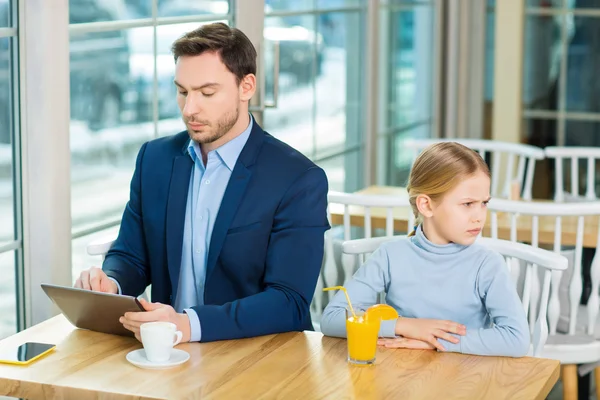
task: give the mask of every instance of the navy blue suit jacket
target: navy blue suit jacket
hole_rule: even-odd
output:
[[[282,332],[312,329],[309,308],[322,262],[324,247],[324,233],[329,227],[326,214],[328,185],[324,171],[294,149],[266,133],[256,122],[233,170],[216,219],[209,249],[203,305],[193,307],[201,321],[201,342],[248,337]],[[138,296],[152,283],[152,301],[171,305],[176,297],[181,263],[184,222],[192,161],[186,150],[190,139],[185,131],[173,136],[157,139],[144,144],[139,152],[131,185],[130,199],[124,212],[118,237],[104,261],[103,270],[120,283],[123,294]]]

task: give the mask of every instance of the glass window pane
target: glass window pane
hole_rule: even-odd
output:
[[[329,190],[334,191],[340,191],[353,192],[362,188],[362,157],[363,159],[362,151],[357,150],[339,155],[325,160],[316,162],[325,172],[328,178]]]
[[[363,21],[360,13],[356,12],[322,14],[327,15],[327,19],[319,18],[319,27],[313,51],[316,51],[316,63],[310,66],[315,77],[316,101],[316,155],[317,159],[326,155],[342,151],[346,148],[358,145],[363,142],[363,111],[362,101],[364,94],[361,76],[364,76],[364,50],[361,45],[364,34]]]
[[[387,32],[389,36],[383,40],[384,48],[388,48],[388,52],[382,51],[380,64],[389,66],[388,81],[383,83],[382,91],[387,93],[388,101],[381,105],[384,111],[383,125],[387,131],[394,130],[416,122],[421,122],[432,117],[431,97],[433,89],[432,75],[433,57],[433,8],[429,6],[420,6],[410,10],[396,11],[382,10],[382,22],[389,25]]]
[[[0,0],[0,27],[9,27],[10,25],[10,1],[8,0]]]
[[[157,57],[158,87],[158,117],[159,119],[158,132],[160,136],[171,135],[186,129],[181,117],[177,102],[177,91],[173,82],[175,70],[175,64],[171,49],[173,42],[186,33],[196,29],[201,26],[210,22],[199,23],[196,22],[192,23],[188,23],[157,26]],[[227,21],[213,21],[216,22],[223,22],[227,23]],[[148,56],[152,58],[151,52]],[[152,81],[148,83],[152,86]]]
[[[560,18],[534,16],[526,17],[525,25],[524,42],[523,99],[523,106],[527,109],[558,110],[558,85],[562,55],[560,50],[561,30]]]
[[[568,47],[566,105],[568,111],[600,112],[600,83],[597,79],[597,75],[600,68],[600,18],[575,17],[573,26],[567,24],[569,30],[568,32],[572,38]]]
[[[368,0],[317,0],[317,8],[321,10],[331,8],[354,7],[362,6],[366,6]],[[327,16],[324,22],[326,25]]]
[[[274,11],[286,11],[313,10],[316,5],[316,0],[265,0],[265,14]]]
[[[493,101],[494,70],[495,54],[495,13],[493,8],[486,13],[486,26],[485,49],[485,70],[484,93],[485,101],[489,102]]]
[[[127,0],[123,1],[99,0],[69,0],[69,22],[72,24],[125,20],[137,18],[146,18],[151,16],[151,7],[152,1],[148,0]]]
[[[13,96],[15,90],[11,72],[12,68],[11,58],[10,56],[12,43],[16,42],[16,38],[0,38],[0,220],[3,222],[0,225],[0,243],[11,241],[14,239],[14,220],[13,195],[13,179],[14,173],[12,141],[11,139],[13,128],[13,112],[14,100]]]
[[[600,147],[600,123],[596,122],[580,121],[566,121],[566,146]]]
[[[148,45],[152,46],[152,27],[119,31],[103,32],[72,36],[70,45],[71,127],[71,139],[72,220],[74,229],[120,217],[129,195],[129,183],[133,172],[135,159],[141,145],[154,136],[151,107],[152,103],[153,57],[139,57],[129,49]]]
[[[581,0],[526,0],[524,4],[528,7],[547,9],[558,9],[563,8],[563,1],[569,7],[573,7],[577,1],[581,2]],[[583,2],[590,2],[590,0],[583,0]],[[591,0],[592,2],[597,0]]]
[[[525,143],[540,147],[553,146],[557,146],[557,139],[558,121],[554,119],[525,118],[523,122],[523,132],[524,130]]]
[[[493,7],[488,7],[486,14],[485,53],[485,64],[484,87],[484,114],[483,137],[485,139],[490,139],[492,135],[492,123],[494,92],[494,73],[495,51],[495,11]]]
[[[305,15],[290,17],[265,17],[264,37],[268,41],[280,40],[280,66],[278,107],[267,109],[264,114],[263,128],[309,157],[313,156],[314,152],[315,92],[313,87],[314,75],[319,73],[319,62],[315,50],[323,37],[315,31],[313,15]],[[273,87],[273,70],[274,62],[272,50],[266,50],[265,55],[265,63],[266,89],[267,93],[272,93]]]
[[[430,128],[430,124],[423,124],[410,129],[399,132],[392,136],[391,151],[392,151],[391,158],[389,165],[391,169],[388,175],[389,179],[389,185],[398,186],[406,186],[410,169],[413,162],[413,153],[404,146],[404,141],[411,139],[416,139],[427,138],[431,136]]]
[[[152,27],[72,35],[70,41],[70,70],[71,124],[85,130],[90,130],[94,133],[105,128],[113,128],[124,123],[138,123],[152,120],[151,112],[152,94],[146,83],[153,80],[153,57],[147,58],[137,56],[138,47],[152,46]]]
[[[15,251],[0,253],[0,339],[5,338],[17,332],[17,325],[16,318],[17,314],[16,299],[15,255]]]
[[[102,256],[90,256],[87,252],[87,246],[91,243],[100,241],[102,242],[116,239],[119,230],[119,226],[117,226],[103,230],[72,240],[72,278],[73,282],[77,279],[82,271],[91,267],[101,267],[102,263]]]
[[[600,6],[600,0],[564,0],[567,2],[567,6],[570,8],[599,8]]]
[[[169,17],[213,15],[223,15],[228,14],[230,9],[229,2],[225,0],[205,0],[201,1],[179,0],[159,0],[158,13],[158,17]]]
[[[525,139],[524,142],[538,147],[553,146],[557,146],[557,138],[558,120],[550,119],[525,118],[522,125]],[[535,163],[535,177],[532,189],[532,197],[535,199],[549,199],[553,198],[554,192],[554,185],[555,163],[547,160],[542,160]]]

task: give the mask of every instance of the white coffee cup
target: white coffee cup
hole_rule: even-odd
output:
[[[149,322],[141,325],[140,330],[142,342],[148,361],[156,363],[160,363],[168,361],[171,355],[172,348],[180,342],[182,338],[182,332],[177,330],[177,328],[175,324],[168,322]]]

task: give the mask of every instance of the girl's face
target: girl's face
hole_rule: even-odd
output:
[[[430,241],[437,244],[447,244],[451,242],[464,245],[469,245],[473,243],[483,228],[487,215],[487,204],[490,199],[490,178],[483,172],[479,172],[465,178],[454,188],[437,201],[427,199],[424,203],[424,210],[420,211],[424,218],[424,223],[423,227],[425,234]]]

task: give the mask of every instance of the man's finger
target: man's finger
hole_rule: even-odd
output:
[[[160,321],[160,315],[155,311],[137,312],[129,312],[125,313],[124,318],[130,322],[151,322]]]
[[[122,317],[118,320],[124,325],[125,325],[133,327],[139,330],[142,323],[143,322],[132,321],[123,317]]]
[[[163,304],[156,302],[158,303],[153,303],[149,302],[142,298],[138,300],[140,301],[140,302],[146,311],[153,311],[155,310],[163,307]]]
[[[89,282],[89,272],[87,271],[83,271],[80,276],[80,279],[82,284],[82,288],[86,290],[91,290],[91,288]]]
[[[140,331],[139,326],[131,325],[133,324],[123,323],[123,326],[127,329],[134,333],[140,333]]]
[[[75,282],[74,287],[77,288],[82,288],[82,285],[81,280],[79,277]]]
[[[101,291],[101,280],[103,272],[98,268],[91,268],[89,274],[89,279],[91,290],[96,291]]]

